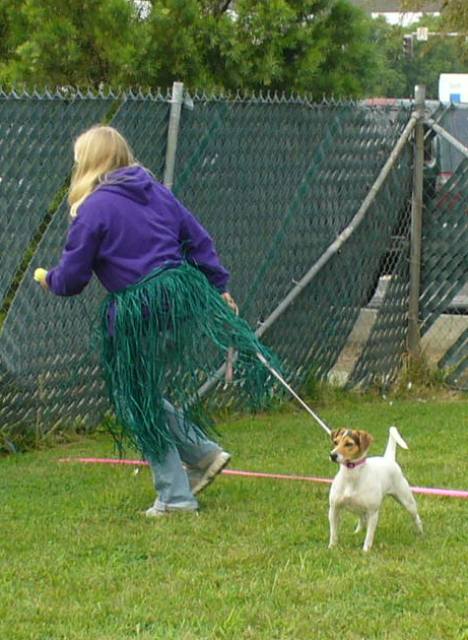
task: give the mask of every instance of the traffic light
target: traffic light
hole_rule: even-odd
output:
[[[403,40],[403,51],[406,57],[410,58],[413,57],[414,50],[413,37],[412,35],[404,35]]]

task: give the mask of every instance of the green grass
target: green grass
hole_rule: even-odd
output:
[[[426,531],[422,538],[415,534],[410,516],[393,501],[385,502],[373,550],[368,556],[361,552],[362,536],[353,534],[354,517],[344,517],[339,549],[328,551],[327,486],[308,483],[223,476],[202,495],[200,516],[182,514],[150,522],[140,514],[154,501],[148,469],[135,475],[133,468],[58,462],[65,456],[114,454],[108,436],[102,434],[62,447],[0,459],[1,536],[0,553],[0,638],[7,640],[170,640],[249,639],[258,640],[359,639],[461,640],[468,637],[466,620],[467,501],[418,495],[417,500]],[[408,443],[409,451],[399,451],[399,459],[411,484],[466,489],[466,435],[468,404],[462,401],[357,400],[344,397],[320,406],[320,413],[334,426],[366,427],[377,438],[372,452],[379,454],[385,446],[389,424],[397,424]],[[233,454],[232,468],[313,475],[332,476],[337,470],[328,460],[329,441],[304,412],[291,410],[267,416],[234,420],[222,425],[223,443]]]

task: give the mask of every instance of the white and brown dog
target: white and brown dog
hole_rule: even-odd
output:
[[[341,509],[346,509],[358,514],[359,520],[356,532],[366,527],[366,533],[363,549],[366,553],[371,549],[378,520],[380,507],[384,497],[390,495],[406,508],[412,516],[419,532],[423,531],[422,523],[418,514],[417,506],[409,485],[396,461],[396,448],[397,444],[404,449],[408,448],[395,426],[389,429],[389,440],[383,457],[367,457],[367,452],[373,440],[372,436],[365,431],[342,429],[332,432],[331,436],[334,447],[330,455],[331,460],[340,464],[340,469],[333,481],[330,492],[329,522],[330,526],[330,537],[329,548],[336,546],[338,539],[338,529]]]

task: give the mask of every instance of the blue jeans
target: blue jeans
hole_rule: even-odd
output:
[[[183,415],[172,406],[168,401],[164,400],[164,405],[171,430],[176,434],[181,443],[170,448],[163,460],[157,460],[152,452],[145,452],[145,457],[149,464],[152,473],[154,485],[158,495],[154,506],[163,510],[167,508],[188,510],[197,509],[198,503],[191,490],[187,473],[183,466],[183,462],[190,466],[207,466],[211,461],[222,449],[214,442],[208,439],[195,424],[190,424],[188,430],[185,422],[182,428]]]

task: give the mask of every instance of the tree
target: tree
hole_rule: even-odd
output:
[[[374,85],[374,96],[383,97],[408,97],[407,88],[408,84],[406,72],[406,67],[407,61],[402,47],[404,31],[401,27],[387,23],[383,16],[373,20],[371,38],[378,52],[378,76]]]
[[[345,0],[238,0],[235,5],[235,14],[228,13],[228,2],[162,0],[153,4],[152,10],[143,27],[145,47],[139,61],[139,76],[144,84],[169,84],[175,79],[181,79],[190,87],[256,90],[262,89],[306,91],[318,97],[333,94],[337,96],[356,97],[362,95],[375,80],[377,51],[369,39],[370,21],[362,11],[353,7]]]
[[[11,63],[15,53],[15,49],[20,38],[20,34],[24,33],[28,29],[21,14],[16,11],[17,3],[13,0],[4,0],[0,6],[0,77],[7,81],[8,79]]]
[[[225,11],[217,12],[211,3],[201,3],[196,0],[163,0],[152,3],[152,9],[139,26],[139,38],[140,46],[134,62],[139,85],[169,87],[175,79],[182,81],[189,87],[200,86],[206,88],[213,88],[214,81],[206,60],[215,50],[223,24],[226,37],[230,35],[230,20]]]
[[[135,8],[126,0],[66,0],[21,0],[17,2],[6,0],[3,10],[6,17],[7,41],[7,50],[2,52],[1,80],[14,83],[62,85],[66,84],[95,85],[102,81],[128,82],[132,80],[133,62],[137,44],[134,22]]]
[[[317,34],[321,42],[322,61],[315,73],[315,81],[316,93],[329,94],[334,92],[337,96],[356,97],[362,97],[372,92],[378,77],[379,61],[377,48],[371,39],[372,27],[371,21],[361,10],[354,7],[345,0],[341,0],[333,4],[329,13],[318,26]],[[305,88],[305,82],[300,88]],[[302,72],[299,76],[302,80]]]
[[[451,30],[468,35],[468,5],[466,0],[444,0],[442,3],[442,23],[447,30]],[[432,2],[432,0],[401,0],[402,9],[407,10],[424,10],[425,6]]]
[[[463,65],[468,65],[468,45],[467,41],[468,35],[468,4],[466,0],[444,0],[442,4],[441,13],[441,17],[438,23],[438,28],[441,33],[447,33],[451,32],[461,34],[456,38],[447,35],[446,39],[451,41],[451,46],[456,46],[459,51],[459,57]],[[401,0],[402,7],[406,10],[423,10],[430,0]]]
[[[429,37],[427,42],[414,41],[413,55],[405,61],[405,73],[407,81],[407,91],[412,89],[417,84],[425,84],[427,97],[431,99],[438,99],[438,91],[439,77],[441,73],[468,73],[468,61],[466,44],[457,38],[440,36]],[[427,26],[432,33],[442,33],[442,20],[426,18],[413,27]]]
[[[183,81],[188,88],[240,90],[277,90],[306,92],[319,99],[324,95],[356,98],[374,94],[387,72],[373,22],[361,10],[354,7],[346,0],[237,0],[234,13],[227,0],[155,0],[143,2],[118,0],[2,0],[2,43],[0,47],[0,82],[47,85],[111,85],[169,87],[175,79]]]
[[[438,82],[440,73],[456,73],[468,72],[468,67],[464,59],[465,43],[461,44],[458,39],[441,36],[433,36],[426,42],[421,42],[413,39],[411,55],[405,54],[403,47],[404,37],[414,33],[419,26],[426,26],[432,33],[443,33],[442,19],[426,16],[417,23],[405,28],[397,25],[389,25],[382,19],[374,20],[372,37],[380,53],[379,68],[379,80],[375,86],[376,95],[381,96],[404,98],[411,98],[414,94],[414,88],[416,84],[426,84],[427,98],[438,99]]]

